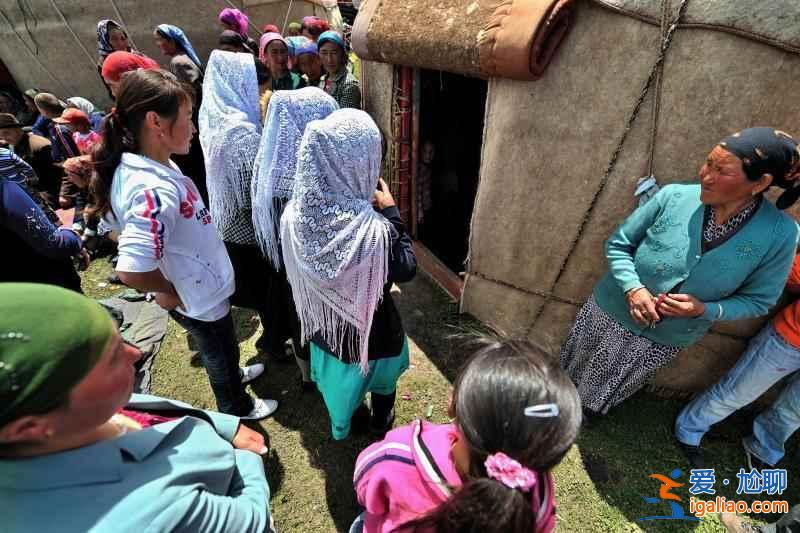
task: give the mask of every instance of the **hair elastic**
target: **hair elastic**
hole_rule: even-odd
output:
[[[508,456],[502,452],[498,452],[488,456],[484,463],[488,476],[493,479],[512,489],[518,489],[525,493],[529,491],[537,484],[537,476],[535,472],[522,465],[517,461]]]
[[[537,418],[551,418],[558,417],[560,412],[558,406],[554,403],[547,403],[545,404],[540,404],[527,407],[524,410],[525,416]]]

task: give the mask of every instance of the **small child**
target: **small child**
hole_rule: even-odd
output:
[[[389,432],[383,441],[373,444],[361,453],[356,463],[354,483],[359,503],[366,509],[350,530],[371,533],[434,531],[438,533],[464,531],[549,533],[555,526],[554,486],[551,470],[559,463],[575,441],[581,424],[581,404],[576,389],[556,360],[525,341],[482,341],[481,346],[468,362],[456,380],[449,408],[452,424],[436,425],[420,420]]]
[[[82,155],[91,155],[93,147],[102,143],[102,137],[97,132],[93,131],[91,121],[88,115],[82,111],[76,108],[66,108],[60,117],[53,119],[54,122],[66,126],[72,133],[72,137],[75,144]]]

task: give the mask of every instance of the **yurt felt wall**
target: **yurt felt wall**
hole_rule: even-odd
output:
[[[88,98],[99,105],[109,104],[108,96],[97,72],[97,48],[96,25],[99,20],[109,18],[123,23],[138,48],[144,53],[164,65],[169,63],[153,43],[152,30],[159,24],[166,23],[177,25],[185,31],[204,62],[215,46],[221,29],[216,17],[223,8],[231,7],[231,3],[221,0],[188,0],[177,2],[167,2],[156,0],[27,0],[21,3],[14,0],[0,0],[0,56],[22,91],[31,87],[52,92],[63,98],[79,95]],[[251,19],[251,36],[257,39],[264,24],[270,23],[283,24],[290,2],[278,1],[250,0],[244,10]],[[316,14],[326,16],[323,8],[305,1],[294,1],[289,20],[298,20],[305,15]],[[237,1],[232,4],[242,9],[242,1]]]
[[[469,269],[461,309],[511,334],[526,336],[558,347],[566,336],[576,313],[606,268],[603,241],[635,207],[634,189],[637,179],[645,172],[652,125],[652,94],[645,103],[604,191],[600,194],[574,250],[571,245],[638,96],[657,55],[662,32],[658,24],[661,1],[618,1],[641,8],[636,18],[585,0],[576,5],[575,25],[544,76],[534,83],[497,79],[490,80],[479,187],[472,223]],[[752,125],[770,125],[800,135],[800,55],[790,52],[800,36],[800,25],[790,9],[788,19],[748,28],[771,38],[771,44],[703,26],[704,2],[696,1],[688,19],[696,26],[678,30],[665,64],[654,160],[654,172],[661,184],[694,180],[709,150],[725,135]],[[657,373],[656,386],[692,392],[709,385],[731,366],[763,320],[719,324],[697,345],[682,352],[673,364]],[[745,0],[716,1],[716,15],[745,8]],[[760,7],[783,6],[785,2],[752,2]],[[719,18],[713,24],[728,24]]]

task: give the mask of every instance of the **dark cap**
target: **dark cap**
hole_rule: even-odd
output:
[[[9,113],[0,113],[0,129],[15,128],[22,128],[21,124],[18,121],[15,116]]]

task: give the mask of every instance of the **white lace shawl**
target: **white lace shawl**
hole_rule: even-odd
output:
[[[252,190],[253,206],[253,222],[257,240],[263,252],[278,270],[281,265],[279,237],[278,232],[280,211],[275,209],[292,197],[298,150],[307,124],[312,121],[325,118],[338,108],[336,101],[324,91],[315,87],[307,87],[298,90],[276,91],[270,99],[261,143],[256,160]]]
[[[211,213],[219,228],[223,228],[233,223],[242,211],[251,209],[251,186],[253,167],[261,136],[261,126],[259,104],[259,91],[253,54],[228,52],[216,50],[210,56],[203,84],[203,96],[198,118],[200,141],[204,154]]]
[[[387,281],[390,250],[390,222],[373,209],[371,202],[379,177],[381,161],[381,138],[378,128],[368,114],[360,110],[343,109],[334,112],[327,119],[312,122],[307,126],[298,155],[295,192],[281,219],[281,243],[286,270],[305,339],[319,332],[331,348],[340,354],[344,342],[352,342],[355,353],[360,353],[360,365],[364,375],[368,370],[368,341],[374,313],[383,295],[383,287]],[[348,329],[355,329],[355,337],[347,336]]]

